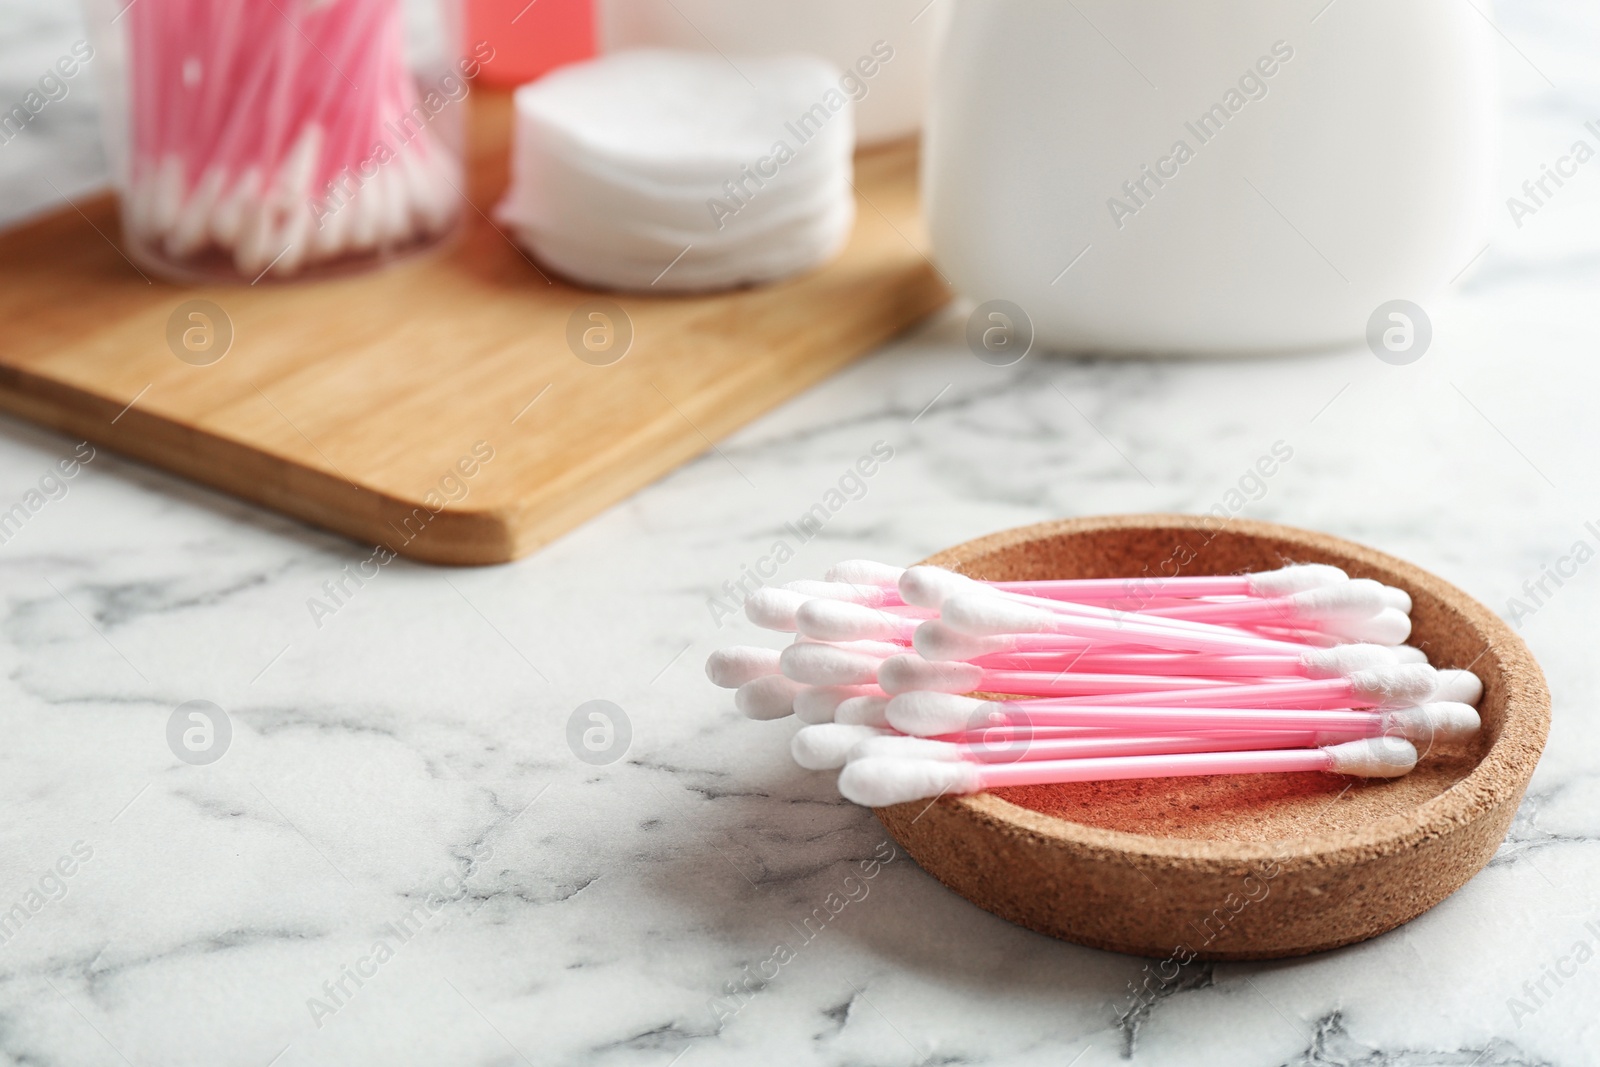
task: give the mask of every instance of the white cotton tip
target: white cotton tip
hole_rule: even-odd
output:
[[[988,716],[997,706],[990,702],[951,694],[927,692],[911,692],[892,697],[889,701],[885,713],[890,726],[904,734],[925,737],[961,732],[989,725]]]
[[[967,693],[979,688],[985,672],[982,668],[969,663],[949,661],[930,661],[919,655],[902,654],[885,660],[879,668],[878,681],[885,692],[892,696],[915,691],[927,691],[956,694]]]
[[[1476,705],[1483,695],[1483,687],[1481,679],[1471,671],[1455,669],[1442,669],[1437,671],[1438,677],[1438,686],[1433,696],[1435,700],[1461,703],[1468,705]]]
[[[865,758],[929,759],[944,762],[953,762],[967,759],[964,750],[957,744],[929,739],[888,734],[859,742],[851,751],[848,758],[852,761]]]
[[[892,656],[904,653],[906,649],[904,645],[890,642],[868,641],[826,642],[801,636],[796,639],[796,644],[824,644],[853,653],[867,656],[881,661]]]
[[[906,631],[909,620],[868,607],[836,600],[819,598],[806,601],[795,613],[796,627],[799,633],[816,640],[831,641],[886,640],[895,638]]]
[[[164,232],[170,229],[176,222],[183,204],[185,183],[183,158],[176,154],[170,154],[163,158],[156,175],[156,194],[153,201],[156,228]]]
[[[735,704],[739,711],[749,718],[757,720],[771,720],[789,716],[793,711],[793,701],[804,686],[781,675],[768,675],[754,680],[739,687],[735,695]]]
[[[1403,664],[1418,663],[1429,663],[1426,651],[1414,646],[1398,644],[1387,646],[1395,657],[1395,662]]]
[[[1385,606],[1398,610],[1409,615],[1413,606],[1412,598],[1405,590],[1387,585],[1380,585],[1381,593]]]
[[[705,669],[708,678],[716,685],[723,688],[735,689],[760,677],[779,673],[779,651],[747,646],[730,646],[713,652],[708,658]]]
[[[1016,642],[1005,636],[984,637],[961,633],[938,619],[922,622],[913,633],[913,646],[925,659],[933,661],[968,661],[985,655],[1015,651]]]
[[[1476,709],[1467,704],[1449,701],[1436,701],[1388,712],[1383,715],[1383,728],[1385,733],[1424,743],[1432,741],[1447,742],[1466,740],[1477,734],[1481,727],[1481,719]]]
[[[959,595],[995,595],[989,586],[960,574],[943,568],[923,565],[910,568],[901,575],[898,586],[902,599],[908,604],[928,608],[939,609],[949,598]]]
[[[230,192],[220,198],[213,213],[211,223],[212,235],[216,242],[224,247],[232,247],[239,239],[248,207],[257,201],[260,192],[261,174],[259,167],[251,166],[242,173]]]
[[[896,586],[905,569],[867,560],[847,560],[838,563],[829,568],[825,575],[826,581],[871,586],[892,587]]]
[[[858,744],[870,738],[883,736],[886,732],[872,727],[827,723],[805,726],[795,734],[791,742],[791,754],[797,764],[808,770],[836,769],[844,766],[851,751]]]
[[[1380,707],[1399,708],[1423,703],[1432,697],[1438,687],[1438,673],[1431,667],[1421,664],[1405,664],[1354,672],[1347,677],[1356,698],[1370,702]]]
[[[834,686],[876,684],[880,659],[825,644],[815,643],[797,643],[784,650],[780,657],[780,667],[784,676],[802,684],[818,686]]]
[[[1416,750],[1410,742],[1397,737],[1384,736],[1363,739],[1335,745],[1323,749],[1329,758],[1330,772],[1365,777],[1398,777],[1412,771],[1419,757]]]
[[[960,632],[977,636],[989,636],[1025,633],[1054,633],[1058,617],[1047,611],[1036,609],[991,595],[956,595],[945,601],[941,609],[941,619],[952,628]]]
[[[859,585],[841,582],[798,580],[784,584],[781,588],[811,597],[816,597],[871,607],[876,607],[901,603],[895,589],[872,585]]]
[[[1324,620],[1319,624],[1323,632],[1347,641],[1389,645],[1401,645],[1411,634],[1411,620],[1407,614],[1387,606],[1368,619],[1336,619]]]
[[[846,799],[864,806],[876,808],[938,797],[942,795],[971,793],[981,790],[981,778],[977,768],[970,763],[898,758],[870,758],[849,762],[839,776],[839,790]]]
[[[797,631],[795,616],[799,608],[810,600],[808,596],[788,590],[764,587],[752,594],[744,603],[744,612],[748,620],[763,628],[780,632],[792,633]]]
[[[801,690],[796,696],[793,703],[795,717],[805,724],[818,724],[836,721],[837,708],[846,700],[862,696],[882,695],[882,691],[873,686],[810,686]]]
[[[1389,646],[1356,643],[1309,651],[1301,656],[1307,677],[1316,679],[1348,676],[1353,672],[1397,665],[1400,661]]]
[[[208,238],[207,230],[214,207],[225,188],[227,173],[221,166],[212,165],[205,172],[172,231],[167,234],[165,243],[168,253],[176,258],[183,258],[198,252],[205,244]]]
[[[1349,580],[1346,572],[1335,566],[1323,564],[1292,564],[1276,570],[1247,575],[1247,583],[1252,595],[1259,597],[1280,597],[1328,586],[1340,584]]]
[[[1364,620],[1376,615],[1386,608],[1384,586],[1370,579],[1356,579],[1291,595],[1288,599],[1299,618],[1321,621]]]
[[[840,703],[835,711],[835,721],[843,724],[872,726],[882,728],[890,728],[886,712],[889,698],[885,695],[865,695],[850,698]]]

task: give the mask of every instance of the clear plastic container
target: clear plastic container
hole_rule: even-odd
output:
[[[439,245],[455,231],[463,215],[463,127],[469,83],[485,56],[463,54],[459,0],[85,0],[105,102],[101,121],[120,201],[126,253],[151,271],[176,280],[241,281],[300,279],[367,268]]]

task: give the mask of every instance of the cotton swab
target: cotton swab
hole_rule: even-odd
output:
[[[1133,600],[1146,602],[1156,597],[1196,597],[1237,596],[1258,598],[1279,597],[1348,581],[1348,575],[1340,568],[1323,564],[1291,564],[1273,571],[1227,576],[1192,576],[1024,581],[1003,581],[987,583],[1000,590],[1055,599],[1098,600]]]
[[[731,646],[713,651],[707,661],[706,668],[707,677],[716,685],[723,688],[735,689],[762,676],[779,673],[779,651],[747,646]]]
[[[1483,685],[1481,679],[1471,671],[1458,669],[1438,669],[1438,683],[1433,699],[1441,701],[1450,701],[1474,705],[1480,700],[1483,694]]]
[[[919,625],[913,637],[913,647],[927,659],[943,661],[972,660],[1011,655],[1069,655],[1092,652],[1097,655],[1116,654],[1186,659],[1198,653],[1130,645],[1119,645],[1112,640],[1097,640],[1046,633],[1009,633],[978,635],[961,632],[942,620],[930,620]],[[1337,673],[1348,668],[1338,666],[1346,656],[1376,656],[1375,661],[1364,665],[1377,666],[1386,663],[1426,662],[1426,654],[1412,646],[1363,643],[1329,643],[1331,647],[1322,647],[1301,640],[1278,644],[1268,651],[1212,653],[1227,658],[1272,657],[1275,667],[1302,660],[1319,673]],[[1385,649],[1385,654],[1372,653],[1372,649]],[[1292,669],[1288,673],[1301,673]]]
[[[810,597],[829,599],[873,608],[886,607],[906,607],[905,603],[894,584],[886,586],[838,581],[797,580],[786,584],[781,588]]]
[[[797,629],[796,612],[813,597],[808,594],[791,590],[764,586],[748,597],[744,602],[743,611],[749,621],[762,628],[778,632],[794,633]]]
[[[1039,607],[1078,612],[1117,611],[1102,605],[1133,601],[1140,612],[1154,619],[1216,616],[1215,622],[1231,617],[1293,618],[1306,612],[1335,611],[1344,616],[1371,614],[1386,606],[1409,613],[1411,600],[1404,591],[1367,579],[1350,579],[1340,568],[1317,565],[1298,565],[1274,572],[1219,578],[1172,579],[1172,588],[1137,590],[1123,580],[1020,582],[985,582],[937,567],[913,566],[902,574],[896,586],[904,603],[937,610],[951,596],[987,593]],[[1204,589],[1229,588],[1227,594],[1204,593]]]
[[[857,743],[848,753],[848,760],[883,757],[995,763],[1119,756],[1318,747],[1360,738],[1367,735],[1351,732],[1286,733],[1252,734],[1241,733],[1208,738],[1189,735],[1106,735],[1022,739],[1015,742],[994,744],[978,740],[952,741],[891,734],[870,737]]]
[[[1068,759],[1109,756],[1278,749],[1332,744],[1364,736],[1356,733],[1236,734],[1215,738],[1198,738],[1187,736],[1131,736],[1111,734],[1028,739],[1014,743],[987,744],[980,740],[954,742],[905,736],[871,726],[829,723],[805,726],[791,739],[791,753],[798,765],[811,770],[837,769],[858,758],[886,757],[950,761],[963,760],[992,763]]]
[[[953,629],[979,637],[995,637],[1009,633],[1048,633],[1119,645],[1133,645],[1194,653],[1299,653],[1301,645],[1216,627],[1199,627],[1183,630],[1138,621],[1138,614],[1129,613],[1115,619],[1056,613],[996,597],[991,593],[965,594],[949,598],[939,609],[939,620]]]
[[[826,581],[865,586],[895,587],[906,569],[868,560],[848,560],[833,564],[825,574]]]
[[[888,699],[887,695],[881,696],[865,695],[844,700],[835,708],[834,721],[843,724],[876,726],[882,728],[888,728],[887,709]]]
[[[1368,618],[1387,608],[1408,613],[1412,606],[1409,594],[1369,579],[1354,579],[1336,585],[1324,586],[1284,596],[1218,603],[1193,602],[1178,606],[1143,609],[1151,616],[1237,625],[1282,624],[1297,621],[1313,622],[1354,618]]]
[[[828,723],[807,726],[798,731],[791,740],[791,754],[797,764],[806,769],[813,770],[837,769],[845,765],[848,755],[855,746],[866,740],[889,736],[889,731],[868,726]]]
[[[1060,726],[1116,728],[1125,732],[1291,731],[1347,731],[1368,734],[1394,731],[1406,736],[1422,732],[1442,740],[1471,736],[1480,727],[1476,710],[1465,704],[1438,702],[1388,709],[1215,708],[1075,704],[1069,706],[1049,701],[990,701],[938,693],[917,692],[891,697],[884,711],[889,726],[908,735],[927,737],[974,731],[988,727],[1034,728]]]
[[[820,598],[810,600],[799,606],[795,613],[795,624],[797,632],[817,640],[832,641],[883,640],[909,644],[918,625],[930,617],[929,612],[912,609],[889,610],[862,606],[841,601]]]
[[[1217,708],[1246,707],[1386,707],[1404,707],[1434,699],[1439,687],[1437,671],[1424,664],[1409,664],[1355,672],[1340,678],[1264,682],[1260,684],[1221,685],[1160,692],[1160,703],[1172,706],[1195,706]],[[1058,705],[1089,703],[1124,705],[1140,703],[1140,694],[1109,693],[1097,697],[1063,696],[1043,700]]]
[[[1050,635],[1008,635],[977,637],[959,632],[936,619],[919,625],[913,637],[913,648],[928,661],[973,662],[1002,669],[1029,669],[1030,662],[1042,664],[1052,658],[1090,670],[1196,674],[1201,663],[1210,676],[1258,677],[1267,675],[1321,677],[1341,675],[1351,671],[1408,662],[1426,662],[1424,653],[1409,646],[1349,644],[1326,649],[1303,649],[1296,654],[1281,652],[1236,655],[1154,652],[1144,649],[1122,652],[1103,650],[1074,639],[1058,644]]]
[[[1241,622],[1261,621],[1329,632],[1349,640],[1371,640],[1385,644],[1402,642],[1409,631],[1409,595],[1371,580],[1344,580],[1342,571],[1333,568],[1341,580],[1278,598],[1254,602],[1196,605],[1137,612],[1140,625],[1195,630],[1194,623],[1207,621],[1167,616],[1167,612],[1185,612],[1203,607],[1211,611],[1238,610]],[[986,595],[1051,612],[1084,615],[1109,620],[1125,620],[1131,613],[1096,606],[1015,593],[937,567],[913,567],[900,576],[899,589],[906,603],[943,611],[947,600]],[[1403,632],[1392,640],[1382,636],[1403,629],[1396,616],[1404,616]]]
[[[996,788],[1138,778],[1322,771],[1361,777],[1397,777],[1408,773],[1418,761],[1414,745],[1398,738],[1373,737],[1317,749],[1303,749],[1134,756],[992,764],[922,759],[866,758],[849,762],[839,776],[839,792],[855,803],[876,808],[952,794],[968,794]]]
[[[782,718],[793,714],[795,697],[804,689],[803,685],[778,673],[757,678],[739,687],[735,694],[735,706],[750,719],[767,720]]]
[[[438,134],[436,91],[421,97],[405,61],[404,17],[400,0],[284,0],[283,4],[194,3],[189,0],[144,0],[129,7],[130,124],[127,223],[140,241],[173,261],[193,260],[213,250],[228,256],[241,276],[292,275],[309,264],[412,245],[443,233],[459,214],[460,162]]]
[[[878,683],[878,670],[885,657],[873,655],[871,651],[844,646],[816,643],[796,643],[785,649],[780,656],[780,668],[787,677],[804,684],[822,686],[874,685]]]
[[[848,685],[844,686],[806,686],[794,697],[793,706],[795,717],[804,724],[821,724],[835,721],[838,708],[849,700],[874,697],[887,699],[886,695],[878,686],[866,685]]]
[[[1231,576],[1191,576],[1162,578],[1066,579],[1036,581],[1005,581],[985,582],[942,568],[923,565],[897,572],[894,583],[907,602],[937,608],[944,597],[972,591],[972,586],[984,586],[995,590],[1046,599],[1097,601],[1135,600],[1143,603],[1155,597],[1203,597],[1220,596],[1279,597],[1348,581],[1348,575],[1340,568],[1322,564],[1292,564],[1273,571]],[[860,581],[870,585],[865,576],[871,575],[882,582],[893,569],[862,561],[849,561],[835,568],[859,568]]]

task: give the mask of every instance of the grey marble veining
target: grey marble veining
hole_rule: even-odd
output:
[[[983,366],[965,350],[959,310],[939,317],[521,563],[460,572],[394,561],[318,623],[307,603],[372,551],[101,451],[0,547],[0,917],[22,904],[0,943],[0,1061],[17,1064],[584,1064],[1180,1064],[1402,1067],[1600,1063],[1600,960],[1575,961],[1580,942],[1600,949],[1600,681],[1593,646],[1600,566],[1588,564],[1519,622],[1556,694],[1552,741],[1509,839],[1489,868],[1433,911],[1373,942],[1303,960],[1196,966],[1147,1008],[1119,1021],[1144,962],[1047,940],[985,914],[947,892],[889,846],[875,819],[787,760],[792,724],[743,722],[699,669],[717,644],[769,640],[739,620],[716,626],[707,602],[878,440],[895,455],[781,574],[798,579],[848,555],[904,561],[978,534],[1047,517],[1141,510],[1203,511],[1228,499],[1256,458],[1282,441],[1294,455],[1239,514],[1325,529],[1418,561],[1504,611],[1600,517],[1594,398],[1600,394],[1600,192],[1586,173],[1519,230],[1501,213],[1490,246],[1432,312],[1437,340],[1420,363],[1391,368],[1359,350],[1257,362],[1112,362],[1033,356],[1009,370]],[[1505,36],[1505,196],[1600,116],[1600,15],[1571,1],[1493,13]],[[0,213],[13,221],[103,181],[87,81],[0,153]],[[41,0],[0,0],[0,104],[16,96],[83,31],[70,10]],[[0,419],[0,511],[24,497],[77,442]],[[579,762],[566,741],[574,708],[599,698],[622,707],[633,731],[625,757],[604,767]],[[233,734],[224,758],[198,767],[176,759],[166,733],[175,707],[193,699],[223,707]],[[848,901],[811,937],[802,923],[830,898]],[[752,979],[781,942],[791,955],[768,982]]]

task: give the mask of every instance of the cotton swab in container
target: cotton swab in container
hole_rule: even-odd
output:
[[[1195,674],[1186,676],[1148,669],[1134,657],[1069,657],[1061,661],[1006,661],[1006,667],[991,667],[987,661],[931,661],[914,654],[899,654],[884,661],[878,668],[879,683],[891,694],[920,690],[961,693],[977,690],[1039,696],[1170,690],[1218,687],[1277,675],[1287,681],[1296,675],[1287,663],[1279,670],[1277,662],[1265,657],[1249,657],[1252,667],[1241,666],[1224,657],[1195,656],[1160,666],[1182,666]],[[1264,659],[1270,664],[1265,670],[1258,665]],[[1097,668],[1116,668],[1114,673]]]
[[[1294,745],[1310,746],[1360,738],[1361,733],[1233,734],[1211,738],[1085,732],[1068,736],[986,741],[979,735],[962,736],[960,740],[938,740],[900,735],[884,728],[853,724],[830,723],[805,726],[791,740],[791,753],[799,765],[810,770],[838,769],[857,758],[880,757],[1004,762],[1108,756],[1282,748]]]
[[[748,646],[733,646],[714,651],[708,659],[706,667],[707,678],[720,687],[734,689],[763,676],[779,673],[780,652]]]
[[[1440,689],[1437,671],[1421,663],[1354,672],[1342,678],[1278,681],[1268,681],[1257,684],[1213,683],[1204,687],[1160,690],[1160,701],[1167,705],[1217,708],[1252,707],[1338,708],[1343,707],[1405,707],[1433,699]],[[1096,695],[1068,695],[1040,698],[1031,702],[1039,706],[1067,706],[1086,703],[1133,705],[1148,702],[1146,693],[1106,692]]]
[[[1349,580],[1340,569],[1308,567],[1303,570],[1271,572],[1274,577],[1287,580],[1276,583],[1277,588],[1309,587],[1301,591],[1261,598],[1224,598],[1225,602],[1202,603],[1192,600],[1177,607],[1158,605],[1138,612],[1140,625],[1194,630],[1193,622],[1214,622],[1232,626],[1269,624],[1298,631],[1326,632],[1347,640],[1367,640],[1396,644],[1408,635],[1410,600],[1406,593],[1367,579]],[[902,573],[897,587],[906,603],[942,610],[952,597],[990,596],[1043,610],[1113,620],[1125,619],[1129,612],[1070,600],[1035,596],[977,581],[937,567],[919,566]],[[1231,613],[1214,619],[1188,619],[1184,613],[1196,611]],[[1255,585],[1255,589],[1272,590],[1273,584]]]
[[[1124,578],[1100,579],[1059,579],[1028,581],[980,581],[945,569],[921,565],[909,569],[867,560],[845,560],[832,566],[825,575],[827,581],[862,586],[897,587],[908,571],[917,571],[921,575],[934,571],[993,588],[1038,596],[1095,600],[1144,600],[1154,596],[1204,597],[1211,596],[1281,596],[1348,580],[1348,575],[1340,568],[1324,564],[1290,564],[1274,570],[1241,575],[1152,577],[1148,575]]]
[[[930,620],[919,625],[911,642],[918,653],[930,661],[976,661],[998,666],[1007,657],[1031,657],[1039,661],[1050,655],[1067,661],[1094,664],[1086,669],[1119,669],[1136,667],[1155,673],[1186,673],[1193,670],[1194,654],[1145,649],[1122,651],[1094,647],[1082,640],[1042,634],[969,635],[938,620]],[[1266,653],[1219,654],[1205,659],[1209,671],[1234,676],[1279,674],[1312,677],[1331,676],[1358,669],[1408,662],[1427,662],[1421,650],[1404,646],[1353,643],[1324,648],[1277,649]]]
[[[806,687],[778,673],[757,678],[738,687],[735,696],[736,707],[749,718],[763,720],[782,718],[793,714],[795,697]]]
[[[176,276],[289,277],[316,265],[344,268],[377,261],[436,242],[450,231],[461,214],[460,110],[471,62],[449,68],[441,57],[435,84],[420,86],[409,65],[402,0],[140,0],[123,8],[127,21],[128,117],[123,218],[133,252],[158,270]]]
[[[848,751],[847,760],[884,757],[998,763],[1118,756],[1279,749],[1290,747],[1310,747],[1360,739],[1364,734],[1331,732],[1237,733],[1208,738],[1189,735],[1082,735],[1063,737],[1031,737],[993,743],[975,736],[971,739],[951,740],[888,734],[865,736]]]
[[[910,736],[938,736],[984,728],[1009,726],[1025,729],[1053,726],[1098,727],[1140,732],[1183,731],[1202,735],[1217,731],[1343,731],[1370,734],[1386,732],[1455,739],[1475,733],[1479,726],[1477,714],[1469,705],[1446,702],[1419,704],[1389,709],[1213,708],[1150,705],[1086,704],[1069,705],[1048,701],[991,701],[939,693],[910,693],[890,698],[885,710],[886,721],[895,729]]]
[[[1169,625],[1177,620],[1143,618],[1137,613],[1124,613],[1117,619],[1053,612],[987,595],[959,595],[946,600],[939,611],[941,620],[958,631],[976,636],[1032,633],[1069,636],[1110,644],[1139,645],[1155,649],[1223,653],[1300,652],[1304,645],[1285,638],[1271,638],[1219,625],[1178,628]],[[1366,619],[1325,621],[1320,624],[1326,632],[1350,642],[1400,644],[1410,633],[1409,617],[1392,609],[1385,609],[1377,615]]]
[[[836,721],[837,710],[851,699],[874,697],[888,698],[880,688],[870,685],[847,685],[843,686],[806,686],[795,696],[793,704],[795,717],[803,723],[818,724]]]
[[[1234,752],[1149,755],[991,764],[927,759],[865,758],[849,762],[839,776],[839,790],[848,800],[870,807],[882,807],[953,794],[967,794],[998,788],[1124,779],[1319,771],[1363,777],[1393,778],[1411,772],[1419,757],[1413,744],[1400,738],[1374,737],[1320,748]]]

